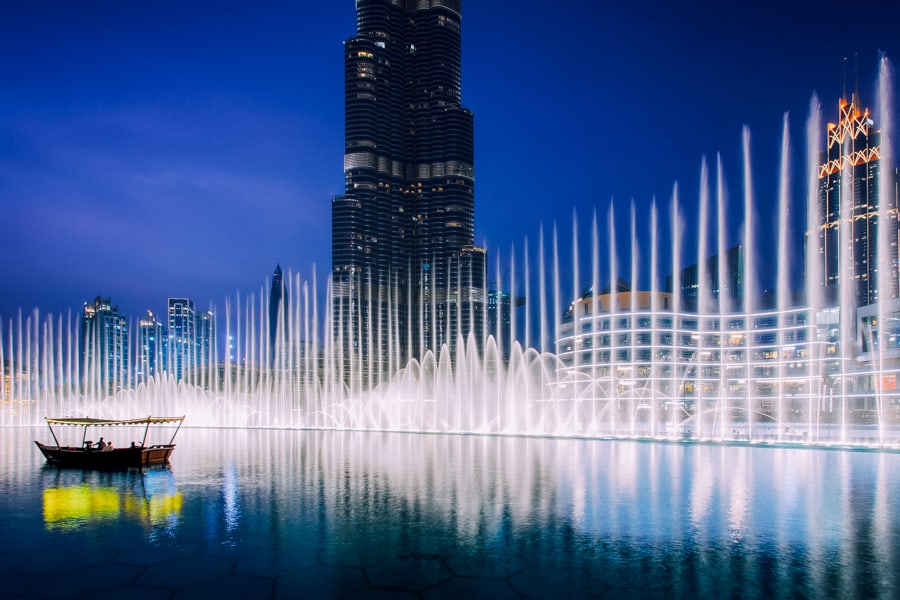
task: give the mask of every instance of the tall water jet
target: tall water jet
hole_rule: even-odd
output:
[[[709,173],[707,161],[705,155],[701,161],[699,192],[699,223],[696,286],[697,284],[696,310],[701,317],[710,313],[711,301],[710,278],[707,261],[709,254],[709,222],[710,200]],[[698,330],[694,335],[696,345],[692,356],[694,379],[695,401],[695,419],[697,435],[702,437],[705,424],[706,399],[704,395],[705,381],[705,375],[703,371],[704,357],[700,349],[702,345],[701,338],[704,334],[704,323],[698,322]]]
[[[781,154],[778,182],[778,203],[777,274],[776,299],[778,319],[783,319],[790,302],[790,254],[788,243],[788,233],[790,226],[789,214],[790,206],[790,149],[788,113],[784,113]],[[782,441],[787,419],[785,408],[785,360],[779,360],[779,384],[777,394],[778,441]],[[783,354],[787,351],[784,327],[779,327],[777,334],[778,353],[784,358]]]
[[[651,237],[650,252],[650,303],[652,335],[657,336],[656,330],[661,329],[662,324],[659,315],[663,307],[659,303],[659,267],[658,256],[659,246],[658,231],[659,227],[657,203],[655,196],[651,203],[650,233]],[[658,386],[650,385],[650,435],[655,437],[658,433]],[[658,373],[658,352],[651,353],[650,375],[655,377]]]
[[[848,435],[848,408],[847,395],[849,390],[848,381],[851,370],[849,363],[850,358],[845,353],[855,346],[855,307],[857,295],[855,289],[855,267],[853,259],[853,225],[855,193],[851,184],[851,172],[849,168],[841,168],[839,202],[838,247],[840,270],[838,277],[838,284],[840,304],[839,311],[840,350],[842,354],[840,362],[840,439],[841,443],[846,443]]]
[[[538,249],[539,267],[538,277],[539,291],[539,328],[540,352],[546,352],[548,348],[548,343],[547,338],[548,334],[547,317],[546,313],[547,309],[547,297],[546,284],[547,278],[545,266],[545,256],[543,226],[542,224],[539,231],[539,245]]]
[[[672,301],[673,313],[672,326],[675,338],[673,342],[672,357],[673,362],[679,362],[682,358],[673,344],[680,335],[682,325],[678,317],[682,311],[681,275],[683,235],[685,227],[680,211],[678,183],[674,183],[672,192],[671,217],[672,262],[671,266],[672,278]],[[671,379],[669,394],[669,403],[671,410],[667,415],[667,424],[674,429],[677,423],[678,410],[684,411],[683,381],[679,381],[679,374],[677,369],[673,367],[670,371]]]
[[[600,305],[600,239],[596,206],[593,211],[591,243],[592,284],[591,289],[591,317],[592,329],[596,330],[599,325],[598,318],[601,312]],[[591,405],[591,430],[595,431],[598,426],[597,403],[599,368],[599,362],[598,345],[592,341],[591,346],[591,359],[589,400]]]
[[[614,204],[611,200],[608,215],[608,261],[610,276],[609,312],[611,316],[610,329],[610,339],[608,400],[607,407],[609,414],[609,432],[618,433],[619,388],[618,355],[618,321],[615,317],[619,313],[620,305],[618,300],[619,282],[615,219]]]
[[[639,277],[638,273],[639,265],[639,245],[637,235],[635,200],[631,200],[630,215],[631,243],[630,304],[630,328],[632,332],[636,332],[638,327],[639,301]],[[632,347],[629,351],[630,364],[626,388],[629,394],[629,411],[630,435],[637,435],[637,412],[643,403],[638,403],[638,394],[643,392],[643,386],[639,389],[638,385],[637,358],[638,350],[635,346],[637,341],[632,338]]]
[[[818,167],[821,142],[822,118],[821,105],[817,96],[813,94],[810,101],[809,115],[806,124],[806,140],[807,146],[806,167],[807,220],[804,246],[806,250],[806,303],[811,311],[806,334],[808,340],[816,340],[819,313],[825,306],[824,288],[821,283],[824,279],[823,265],[817,250],[820,224],[825,222],[822,207],[819,198]],[[824,346],[818,343],[811,346],[810,353],[812,361],[808,376],[809,393],[807,407],[810,434],[808,439],[817,440],[819,435],[820,418],[823,408],[822,389],[820,383],[825,379]],[[811,420],[815,413],[815,421]]]
[[[531,311],[532,298],[530,293],[531,287],[531,283],[529,255],[528,238],[526,237],[523,242],[524,268],[524,292],[526,308],[525,313],[525,321],[524,332],[525,348],[532,348],[531,339],[532,332]]]
[[[887,357],[895,346],[890,343],[891,334],[898,334],[888,327],[888,299],[900,297],[900,282],[898,282],[898,247],[900,242],[891,235],[892,231],[887,225],[892,217],[886,199],[898,196],[897,179],[889,176],[894,172],[893,145],[892,135],[893,129],[893,95],[892,84],[893,76],[891,64],[886,55],[882,54],[879,61],[878,90],[878,121],[880,125],[880,173],[878,190],[879,208],[877,235],[878,269],[877,296],[878,304],[877,327],[877,347],[873,353],[877,355],[876,382],[876,406],[880,444],[884,445],[886,436],[885,423],[886,414],[885,389],[887,379],[884,374]]]
[[[756,261],[756,248],[755,237],[756,233],[750,147],[750,127],[744,126],[742,136],[744,194],[744,278],[743,311],[747,317],[744,321],[744,338],[747,346],[746,357],[746,377],[745,381],[747,432],[748,439],[752,441],[754,432],[753,421],[756,408],[755,404],[752,354],[750,350],[753,332],[750,315],[754,312],[756,306],[755,302],[758,295]]]
[[[560,284],[560,264],[558,234],[556,224],[554,223],[553,230],[552,247],[553,269],[552,289],[553,293],[553,315],[551,320],[552,328],[550,332],[552,341],[550,347],[553,347],[559,338],[559,324],[562,313],[562,296]]]
[[[726,359],[730,342],[726,335],[726,329],[724,325],[726,317],[731,312],[730,297],[726,265],[731,263],[727,259],[728,254],[727,243],[726,196],[724,175],[721,155],[717,153],[716,176],[716,201],[718,253],[717,270],[718,308],[718,317],[720,322],[718,351],[719,355],[719,392],[718,396],[719,434],[723,439],[728,435],[727,428],[731,420],[728,406],[727,367]]]

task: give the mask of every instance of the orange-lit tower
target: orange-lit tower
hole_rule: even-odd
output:
[[[826,148],[823,152],[818,170],[820,215],[822,220],[819,230],[819,252],[824,262],[823,283],[827,299],[832,303],[838,302],[838,287],[842,274],[851,277],[855,284],[856,307],[872,304],[879,300],[897,297],[897,213],[896,198],[879,198],[880,156],[880,132],[876,130],[868,109],[861,109],[858,94],[853,93],[849,102],[843,98],[839,101],[839,123],[828,123]],[[891,289],[883,291],[878,289],[878,252],[879,220],[882,213],[887,219],[885,226],[890,240],[892,276],[884,281],[891,281]],[[850,227],[842,237],[840,227]],[[881,206],[881,201],[890,202],[889,206]],[[842,264],[849,259],[850,264]]]

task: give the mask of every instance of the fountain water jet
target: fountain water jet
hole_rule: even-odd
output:
[[[510,328],[484,340],[460,334],[452,351],[447,345],[403,364],[411,339],[399,340],[401,314],[396,306],[404,287],[393,281],[367,281],[378,294],[356,295],[348,305],[333,305],[330,279],[325,285],[327,304],[320,323],[318,278],[290,274],[288,300],[271,323],[265,294],[238,295],[224,303],[225,332],[234,342],[235,350],[179,379],[166,375],[138,382],[132,364],[108,384],[97,363],[82,363],[80,332],[73,320],[33,312],[0,322],[0,424],[36,424],[44,414],[91,414],[97,416],[131,416],[135,413],[189,413],[193,425],[339,428],[567,436],[658,436],[751,441],[894,444],[900,436],[900,418],[894,408],[900,397],[886,382],[899,373],[888,323],[897,313],[890,238],[879,229],[879,296],[875,307],[877,327],[868,332],[872,358],[866,365],[856,354],[858,318],[855,308],[849,226],[840,226],[840,303],[831,307],[821,286],[823,267],[811,252],[806,257],[806,302],[798,306],[791,294],[789,119],[785,114],[778,177],[778,233],[775,248],[762,247],[756,217],[749,127],[742,130],[743,240],[740,262],[744,279],[741,297],[728,297],[727,185],[720,155],[716,159],[715,202],[706,158],[700,166],[695,308],[682,299],[687,233],[678,185],[673,186],[669,224],[661,224],[655,199],[649,213],[650,256],[641,257],[637,207],[630,203],[630,236],[618,236],[613,202],[609,205],[605,244],[595,208],[591,222],[591,256],[580,254],[578,214],[573,210],[571,267],[562,265],[558,230],[554,224],[549,249],[540,228],[537,261],[538,281],[533,283],[527,238],[521,260],[525,276],[516,277],[513,256],[507,289],[497,261],[497,311],[502,311],[501,295],[523,293],[528,305],[539,308],[535,324],[528,309],[521,324],[512,314]],[[817,197],[821,109],[814,96],[807,125],[807,232],[816,232],[823,218]],[[373,369],[361,351],[345,346],[345,337],[333,333],[357,325],[362,314],[386,314],[385,327],[368,331],[367,348],[381,348]],[[879,90],[883,174],[892,172],[890,67],[882,61]],[[778,261],[774,308],[762,302],[758,266],[770,259]],[[856,416],[871,396],[875,400],[875,430]],[[477,316],[458,302],[445,319]],[[649,294],[638,289],[642,266],[650,267]],[[660,286],[660,267],[669,258],[671,287]],[[435,314],[437,298],[431,294],[427,303],[410,309]],[[879,194],[888,198],[893,191],[889,176],[880,178]],[[842,202],[841,224],[853,219],[851,202]],[[580,270],[590,270],[590,289],[582,292]],[[671,248],[662,248],[660,233],[671,231]],[[607,264],[608,291],[602,287],[601,264]],[[708,238],[714,210],[718,236]],[[715,278],[709,269],[711,253],[717,253]],[[266,338],[271,326],[278,333],[274,346]],[[571,292],[562,293],[564,277],[570,275]],[[881,224],[891,218],[882,204]],[[852,193],[848,175],[841,186]]]

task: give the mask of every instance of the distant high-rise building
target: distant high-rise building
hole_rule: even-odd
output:
[[[168,298],[168,371],[180,379],[189,377],[193,381],[204,384],[208,379],[204,367],[213,362],[216,329],[214,313],[210,310],[195,310],[193,300],[186,298]]]
[[[460,0],[356,0],[357,34],[344,45],[345,71],[345,194],[332,199],[333,324],[338,350],[366,358],[365,368],[376,363],[387,366],[389,354],[402,360],[446,344],[455,345],[456,336],[474,332],[480,340],[483,331],[485,251],[474,246],[474,183],[473,114],[461,105]]]
[[[168,336],[169,362],[168,371],[180,380],[193,366],[195,351],[195,334],[196,318],[193,301],[186,298],[168,298]]]
[[[214,313],[210,309],[196,310],[195,317],[195,339],[194,343],[195,353],[194,365],[201,369],[213,363],[215,355],[216,326]],[[205,376],[200,379],[205,379]]]
[[[525,305],[525,297],[513,295],[509,293],[496,290],[489,290],[487,297],[487,334],[493,336],[500,346],[501,355],[504,361],[509,361],[511,347],[514,341],[512,337],[512,320],[515,309]]]
[[[726,249],[725,270],[723,279],[724,287],[724,295],[720,289],[719,268],[720,259],[719,255],[715,255],[705,260],[704,286],[708,286],[708,297],[717,300],[723,297],[728,301],[727,307],[738,308],[743,301],[744,289],[744,257],[742,244]],[[693,311],[698,309],[701,284],[699,262],[681,269],[679,278],[681,297],[684,309]],[[670,274],[666,279],[665,292],[674,293],[673,286],[673,278]]]
[[[136,373],[138,382],[143,382],[152,377],[156,377],[165,372],[168,359],[168,339],[166,329],[153,312],[148,310],[145,316],[139,322],[139,359]]]
[[[842,277],[849,277],[853,283],[856,308],[872,304],[881,299],[896,298],[898,294],[897,261],[898,236],[896,192],[887,198],[879,198],[879,181],[881,174],[880,134],[866,109],[862,109],[857,94],[852,94],[850,102],[842,98],[839,103],[839,122],[828,124],[826,149],[822,153],[818,171],[820,223],[818,234],[818,251],[823,263],[823,285],[827,301],[833,304],[838,301]],[[879,290],[878,235],[887,235],[890,256],[884,263],[890,271],[884,279],[889,289]],[[842,234],[843,227],[849,228]]]
[[[128,385],[129,346],[127,320],[119,312],[118,308],[111,305],[110,299],[97,296],[92,303],[84,302],[81,329],[82,380],[88,389],[104,390],[114,392]]]

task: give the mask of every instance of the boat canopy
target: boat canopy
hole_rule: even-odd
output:
[[[170,417],[157,417],[149,416],[145,418],[120,420],[89,418],[53,418],[45,417],[45,421],[50,425],[94,426],[126,426],[177,423],[182,423],[186,416]]]

